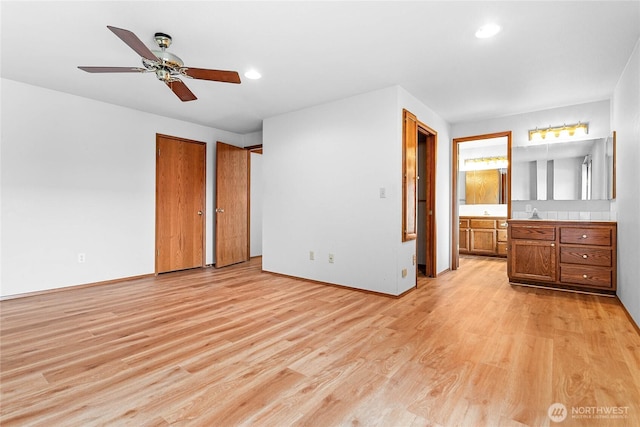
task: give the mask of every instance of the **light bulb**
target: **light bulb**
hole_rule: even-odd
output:
[[[501,27],[496,24],[492,23],[485,25],[478,29],[475,34],[476,37],[481,39],[493,37],[494,36],[501,31]]]

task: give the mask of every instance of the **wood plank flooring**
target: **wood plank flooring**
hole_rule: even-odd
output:
[[[0,425],[5,426],[162,426],[169,425],[192,426],[453,426],[640,426],[640,337],[615,298],[509,286],[504,259],[462,258],[460,269],[432,280],[421,276],[419,288],[397,299],[260,272],[260,259],[219,270],[209,268],[1,301],[1,328]],[[569,415],[562,423],[552,423],[546,411],[555,402],[566,406]]]

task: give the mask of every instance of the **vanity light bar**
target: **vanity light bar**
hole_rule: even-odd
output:
[[[529,141],[538,141],[547,139],[564,138],[576,136],[583,136],[588,134],[588,123],[577,122],[577,124],[569,125],[565,124],[561,126],[553,127],[550,126],[546,128],[529,130]]]
[[[485,157],[481,158],[465,159],[465,166],[468,170],[472,170],[478,167],[487,168],[506,168],[508,165],[508,161],[507,157]]]

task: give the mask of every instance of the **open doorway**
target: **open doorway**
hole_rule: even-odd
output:
[[[436,277],[436,234],[435,201],[436,153],[437,133],[432,129],[422,123],[418,122],[417,132],[418,144],[418,159],[417,163],[418,171],[418,201],[417,254],[417,262],[418,272],[428,277]]]
[[[451,188],[452,200],[452,224],[451,270],[456,270],[459,266],[460,252],[464,253],[497,256],[506,256],[506,219],[511,218],[511,131],[472,136],[453,139],[452,152],[452,184]],[[485,172],[494,172],[490,176],[494,177],[492,186],[485,178]],[[465,208],[462,215],[461,208]]]

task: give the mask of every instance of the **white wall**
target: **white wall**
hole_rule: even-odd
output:
[[[250,155],[250,257],[262,256],[262,208],[263,202],[262,198],[263,188],[262,154],[252,152]],[[254,145],[259,145],[259,144],[251,144]],[[260,143],[262,143],[260,138]]]
[[[640,257],[640,192],[638,188],[640,181],[640,115],[640,39],[615,89],[612,105],[613,128],[616,132],[617,140],[617,198],[612,207],[617,213],[618,229],[618,296],[637,324],[640,325],[640,265],[638,261]]]
[[[206,222],[207,244],[206,263],[213,263],[213,196],[216,140],[242,146],[245,138],[241,135],[170,119],[8,80],[2,79],[1,139],[2,243],[1,296],[154,273],[155,218],[155,137],[159,133],[207,142],[207,199]],[[86,263],[77,263],[77,253],[86,253]]]
[[[262,154],[251,153],[250,157],[251,159],[250,182],[251,185],[250,194],[250,257],[262,256]],[[243,135],[244,146],[247,147],[262,145],[262,131],[255,132]]]
[[[256,132],[245,134],[243,136],[243,141],[244,147],[248,147],[260,145],[262,144],[262,131],[258,131]]]
[[[412,259],[416,249],[415,241],[401,243],[402,204],[402,107],[407,107],[426,123],[436,121],[426,116],[427,108],[416,104],[401,88],[393,87],[266,119],[263,127],[264,149],[263,162],[264,184],[263,223],[263,268],[268,271],[379,292],[397,295],[414,286],[416,277]],[[330,265],[327,257],[333,253],[336,261]],[[385,188],[386,198],[380,198],[380,188]],[[408,272],[406,279],[400,276],[404,267]],[[314,251],[315,260],[309,260],[309,251]],[[438,117],[435,129],[442,122]]]

